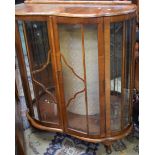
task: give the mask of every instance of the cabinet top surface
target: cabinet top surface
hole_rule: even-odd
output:
[[[21,3],[23,4],[16,5],[15,10],[15,14],[18,15],[53,15],[57,16],[74,17],[91,17],[110,16],[127,14],[131,13],[136,11],[136,5],[132,4],[128,5],[112,5],[106,4],[108,5],[94,4],[27,4]]]

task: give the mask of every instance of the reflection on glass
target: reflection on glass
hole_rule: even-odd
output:
[[[18,99],[17,97],[16,99],[20,107],[20,109],[24,108],[25,109],[27,102],[26,104],[25,96],[22,83],[20,69],[19,70],[19,65],[18,60],[16,55],[15,58],[15,79],[17,92],[18,96],[17,95]],[[15,53],[16,54],[17,53],[17,49]],[[19,98],[20,102],[18,100]]]
[[[122,36],[123,30],[122,23],[112,23],[110,28],[110,65],[111,83],[111,94],[110,98],[111,108],[111,130],[121,130],[121,96],[122,94],[121,89],[122,85],[121,81],[122,65]]]
[[[29,70],[29,75],[28,79],[32,80],[30,87],[32,88],[32,82],[34,87],[33,86],[35,96],[34,100],[36,104],[34,104],[35,116],[36,119],[40,118],[40,120],[54,123],[58,123],[57,103],[56,98],[55,86],[53,77],[52,73],[51,54],[52,51],[50,49],[48,39],[47,24],[46,22],[32,21],[26,21],[25,24],[25,29],[28,43],[29,53],[27,53],[28,51],[26,50],[24,34],[23,35],[24,30],[23,23],[19,25],[20,29],[20,34],[22,42],[23,51],[26,56],[28,55],[30,63],[31,71],[31,75]],[[27,64],[29,63],[27,58],[26,60],[25,58]]]
[[[32,80],[30,72],[30,67],[28,59],[27,51],[25,41],[23,29],[23,23],[22,21],[18,21],[19,30],[20,36],[22,47],[23,54],[26,68],[28,81],[30,90],[31,92],[31,97],[33,101],[35,98],[34,91],[32,83]],[[34,109],[34,115],[36,119],[39,119],[38,113],[35,102],[33,105]]]
[[[121,83],[122,79],[121,80],[122,66],[122,42],[123,30],[122,23],[115,23],[111,24],[111,47],[110,45],[111,51],[111,55],[110,59],[111,63],[110,62],[111,68],[111,99],[110,97],[111,103],[111,130],[118,131],[121,129],[121,122],[122,124],[123,122],[122,127],[126,127],[128,125],[129,121],[129,114],[130,108],[129,110],[130,98],[130,77],[131,63],[130,65],[131,59],[131,55],[132,51],[131,46],[132,45],[131,40],[132,24],[132,20],[129,20],[125,21],[125,31],[126,29],[125,36],[125,51],[124,56],[125,54],[124,63],[125,61],[124,68],[124,84]],[[124,94],[123,99],[122,97],[122,93]],[[123,92],[120,91],[123,90]],[[122,121],[121,119],[122,116]]]
[[[98,59],[97,30],[97,26],[93,25],[90,26],[86,25],[85,26],[81,25],[64,25],[62,24],[58,26],[59,33],[59,37],[61,56],[61,61],[63,74],[65,101],[67,111],[68,121],[68,127],[73,129],[87,133],[88,132],[91,134],[99,134],[100,130],[99,125],[99,96],[98,65]],[[82,44],[82,31],[84,34],[84,44]],[[86,73],[84,73],[84,65],[86,66]],[[84,74],[86,75],[86,81],[84,81]],[[85,52],[85,58],[83,53]],[[85,65],[83,62],[85,59]],[[86,105],[86,104],[88,105],[88,110]],[[85,86],[86,83],[87,89]],[[84,51],[82,50],[84,47]]]
[[[85,54],[86,72],[87,97],[88,101],[88,111],[89,129],[89,133],[92,134],[99,134],[100,132],[100,120],[99,101],[99,89],[98,64],[98,46],[97,25],[87,25],[85,26],[84,27],[84,40]]]

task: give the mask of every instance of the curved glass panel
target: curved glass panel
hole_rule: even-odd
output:
[[[110,63],[111,87],[111,94],[110,98],[111,108],[111,130],[121,130],[121,105],[122,87],[122,49],[122,44],[123,28],[123,24],[121,23],[112,23],[110,29],[111,27],[110,34]]]
[[[130,78],[131,74],[131,66],[132,46],[132,21],[134,20],[128,20],[123,22],[125,23],[112,23],[111,25],[110,38],[111,40],[110,45],[111,51],[110,49],[111,54],[110,58],[111,78],[111,95],[110,99],[111,103],[111,130],[114,131],[119,131],[125,127],[129,124],[129,120],[131,116],[130,111],[131,111],[131,107],[130,107],[132,100],[131,101],[130,86],[131,82]],[[124,46],[124,50],[123,52],[123,48]]]
[[[59,33],[59,37],[61,56],[61,60],[63,76],[64,86],[65,101],[67,113],[68,123],[68,128],[83,132],[88,134],[95,134],[95,135],[100,133],[99,106],[99,88],[98,65],[98,50],[97,29],[97,25],[79,25],[81,24],[71,25],[59,24],[58,27]]]
[[[57,105],[56,92],[56,88],[53,75],[53,70],[52,65],[51,54],[52,52],[49,46],[48,35],[47,26],[47,22],[39,21],[27,21],[23,22],[18,22],[19,26],[21,40],[22,42],[22,46],[25,59],[25,63],[28,69],[28,73],[29,85],[32,91],[32,98],[34,102],[33,106],[34,108],[35,114],[35,118],[40,120],[43,121],[55,123],[59,123],[58,116]]]

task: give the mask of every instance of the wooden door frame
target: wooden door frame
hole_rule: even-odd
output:
[[[47,25],[48,37],[50,50],[51,48],[52,50],[51,58],[52,62],[52,70],[55,86],[56,84],[56,97],[58,102],[57,106],[58,114],[58,124],[53,122],[46,122],[38,120],[36,120],[32,114],[33,110],[33,105],[30,105],[33,104],[32,98],[28,95],[28,99],[32,101],[31,104],[29,102],[28,107],[29,109],[30,107],[30,114],[28,118],[32,117],[33,120],[38,123],[44,126],[49,126],[49,128],[54,128],[59,130],[63,129],[63,125],[61,112],[61,108],[60,101],[59,92],[58,88],[59,88],[57,83],[58,83],[56,71],[57,70],[56,67],[55,57],[54,53],[55,49],[53,43],[53,33],[51,29],[50,30],[51,24],[51,22],[49,16],[39,16],[35,15],[33,16],[16,16],[16,40],[18,46],[16,47],[20,47],[19,52],[19,53],[17,53],[18,59],[18,60],[22,62],[20,69],[22,71],[21,73],[21,77],[24,77],[24,81],[27,83],[26,88],[24,85],[25,90],[23,91],[27,93],[27,94],[30,94],[29,86],[28,82],[26,68],[23,72],[22,69],[23,68],[25,68],[25,64],[24,60],[22,47],[20,39],[20,36],[18,28],[17,21],[19,20],[23,22],[28,21],[46,21],[47,23]],[[27,55],[28,53],[29,47],[28,43],[24,43],[26,44]],[[27,36],[25,34],[25,42],[29,42],[27,40]],[[19,54],[21,55],[19,56],[18,56]],[[26,96],[27,99],[27,95]],[[30,121],[32,121],[31,119]],[[30,69],[31,71],[31,68]]]
[[[30,115],[27,115],[30,121],[33,125],[40,129],[51,131],[55,131],[68,133],[71,135],[78,137],[82,139],[95,139],[92,141],[106,137],[111,139],[111,137],[115,136],[122,137],[123,134],[125,134],[126,130],[131,130],[133,124],[130,124],[119,132],[108,131],[110,127],[109,123],[110,121],[109,113],[110,109],[110,98],[106,97],[105,91],[109,91],[106,93],[110,94],[110,89],[105,85],[108,79],[109,73],[105,72],[110,60],[108,55],[107,57],[106,47],[109,51],[109,47],[107,47],[107,38],[105,37],[105,33],[108,33],[105,26],[105,22],[109,23],[108,25],[113,22],[121,22],[136,17],[135,13],[131,13],[127,15],[121,15],[110,17],[79,18],[75,17],[68,17],[46,16],[39,16],[35,15],[27,16],[16,16],[16,20],[20,20],[39,21],[47,21],[49,38],[49,44],[53,51],[52,59],[54,64],[54,74],[56,81],[57,92],[57,96],[59,104],[58,111],[59,109],[59,120],[62,124],[60,126],[56,126],[48,123],[39,121],[34,119],[33,116],[32,99],[31,99],[29,87],[27,79],[23,55],[22,54],[22,49],[17,22],[16,25],[16,47],[18,52],[17,55],[19,61],[19,65],[24,88],[24,93],[26,98],[28,102],[28,106],[30,110]],[[64,93],[62,75],[62,70],[60,60],[60,55],[57,24],[59,23],[70,24],[97,24],[98,30],[98,52],[99,74],[100,104],[100,135],[95,136],[82,133],[78,132],[75,130],[69,130],[67,125],[66,108],[65,110]],[[132,45],[132,55],[133,57],[134,43],[134,39]],[[132,65],[132,75],[134,71],[134,65]],[[135,27],[132,33],[133,35],[135,31]],[[102,118],[106,122],[101,122]],[[132,89],[133,85],[132,83],[130,87]],[[130,108],[133,106],[131,104]],[[125,47],[122,48],[125,50]],[[124,57],[123,60],[124,63]]]
[[[105,119],[104,100],[104,58],[104,52],[103,43],[104,45],[103,38],[103,22],[102,17],[96,18],[87,18],[61,17],[52,16],[51,18],[53,22],[53,26],[54,36],[55,45],[56,51],[55,49],[57,59],[57,63],[59,74],[59,84],[61,95],[61,104],[63,109],[64,129],[65,132],[70,134],[84,137],[88,137],[95,138],[104,137],[105,135],[105,125],[103,120]],[[61,62],[60,49],[58,31],[58,24],[95,24],[97,25],[98,45],[98,61],[99,79],[99,96],[100,104],[99,102],[100,110],[100,134],[98,135],[89,135],[86,133],[69,128],[68,127],[67,111],[66,110],[64,94],[64,87],[63,82],[62,69]]]
[[[130,127],[132,123],[131,121],[132,113],[132,98],[131,100],[133,85],[133,81],[132,79],[133,75],[130,75],[130,92],[129,111],[129,121],[130,119],[128,126],[127,125],[124,129],[123,113],[122,115],[124,108],[123,99],[124,95],[124,91],[123,91],[125,84],[124,73],[125,75],[125,65],[126,43],[126,28],[125,21],[128,20],[132,20],[136,18],[136,12],[125,15],[121,15],[109,17],[103,17],[104,22],[107,22],[107,24],[103,24],[107,26],[104,31],[110,35],[110,25],[113,23],[117,23],[122,22],[123,27],[122,34],[123,34],[122,39],[122,74],[121,78],[122,76],[121,84],[122,82],[122,87],[121,92],[122,90],[121,108],[121,127],[120,131],[115,131],[111,130],[111,120],[110,115],[111,117],[110,111],[111,113],[110,104],[111,106],[110,99],[110,89],[109,84],[106,85],[107,82],[110,83],[110,60],[110,46],[108,47],[104,47],[108,49],[105,50],[105,89],[106,97],[105,95],[106,115],[106,137],[114,136],[124,133],[124,130]],[[135,37],[133,37],[133,36],[135,32],[135,26],[132,25],[132,31],[131,38],[133,39],[131,45],[132,43],[131,55],[131,59],[133,59],[133,54]],[[110,40],[110,38],[106,38],[106,34],[104,34],[105,39],[104,37],[105,46],[109,44]],[[132,65],[130,65],[131,74],[133,74],[134,70],[133,60],[131,60]],[[107,25],[108,23],[108,27]]]

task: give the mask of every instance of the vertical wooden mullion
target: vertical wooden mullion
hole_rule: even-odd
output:
[[[129,55],[130,59],[129,66],[129,80],[128,78],[129,83],[128,87],[129,91],[129,95],[128,106],[128,125],[130,121],[130,116],[131,108],[130,110],[131,106],[131,88],[132,78],[131,80],[132,77],[132,73],[131,75],[132,69],[132,41],[131,43],[132,39],[131,41],[132,37],[132,29],[131,24],[131,19],[129,19],[129,27],[128,28],[131,32],[131,34],[128,35],[131,35],[131,37],[129,37],[130,40],[129,41],[131,45],[131,47],[129,51],[127,52],[131,53]]]
[[[132,119],[132,110],[133,106],[132,108],[133,102],[133,89],[134,77],[133,79],[134,75],[135,64],[134,59],[135,61],[134,57],[135,43],[135,38],[136,28],[136,24],[134,23],[132,23],[132,34],[131,32],[132,37],[131,35],[132,41],[132,47],[131,45],[132,49],[131,62],[130,77],[130,96],[129,111],[129,120],[131,124],[132,120],[131,117]],[[131,20],[133,21],[131,22],[135,22],[135,18]]]
[[[124,20],[123,25],[123,30],[122,45],[123,45],[122,50],[122,66],[121,81],[121,95],[122,93],[121,97],[122,95],[121,100],[121,129],[123,129],[124,125],[124,117],[123,119],[124,115],[124,112],[123,114],[124,108],[124,95],[125,81],[125,74],[124,76],[125,70],[125,57],[126,43],[126,25]]]
[[[55,41],[54,43],[55,47],[55,55],[56,59],[57,73],[58,83],[57,83],[59,87],[60,102],[61,104],[62,109],[61,113],[62,111],[61,115],[63,123],[63,129],[66,133],[68,130],[68,119],[65,101],[64,92],[64,86],[63,81],[62,68],[61,63],[60,48],[59,43],[60,45],[59,41],[58,30],[58,26],[57,17],[54,16],[52,17],[51,18],[53,25],[53,37]]]
[[[86,123],[87,127],[87,133],[89,136],[89,126],[88,111],[88,105],[87,90],[87,84],[86,80],[87,82],[86,77],[86,67],[85,58],[85,54],[84,39],[84,29],[82,24],[81,23],[81,27],[82,41],[82,55],[83,63],[84,75],[84,79],[85,93],[85,99],[86,111],[86,115],[87,125]]]
[[[131,92],[130,87],[131,89],[130,85],[131,87],[131,81],[132,83],[131,78],[131,70],[132,66],[131,68],[132,62],[132,47],[128,49],[125,50],[128,50],[129,54],[128,53],[129,57],[129,61],[130,60],[129,64],[129,68],[128,75],[125,76],[128,76],[128,85],[127,83],[128,87],[127,85],[129,91],[129,95],[128,106],[128,121],[127,126],[129,124],[130,116],[130,106]],[[131,45],[132,33],[130,34],[127,34],[128,36],[129,41],[128,41]],[[130,24],[131,19],[128,20],[129,24],[128,22],[129,26],[127,26],[128,30],[126,31],[130,30],[131,22]],[[128,45],[129,47],[131,46],[129,45]],[[131,35],[131,37],[129,36],[130,35]]]
[[[54,82],[56,85],[56,94],[57,102],[58,114],[60,125],[61,126],[63,127],[62,109],[60,104],[61,104],[60,95],[59,91],[60,93],[58,82],[59,81],[58,78],[59,78],[57,72],[58,71],[56,63],[56,55],[55,44],[54,39],[53,26],[52,17],[49,17],[48,21],[47,22],[48,26],[47,24],[48,28],[48,33],[49,41],[50,49],[52,49],[51,56],[51,60],[52,68],[51,72],[52,72],[54,76],[53,75]]]
[[[105,97],[104,86],[105,88],[104,81],[104,75],[105,71],[104,64],[104,43],[103,38],[104,34],[103,29],[103,19],[101,16],[98,26],[98,62],[99,78],[99,95],[100,111],[100,136],[104,136],[105,135],[105,131],[104,126],[105,128],[105,121],[104,123],[105,117],[105,105],[104,101]]]
[[[30,48],[28,42],[26,31],[25,23],[23,21],[23,30],[25,42],[26,48],[28,59],[29,64],[30,74],[32,79],[32,83],[34,90],[35,97],[36,101],[37,105],[36,103],[37,108],[37,112],[38,112],[39,119],[43,119],[41,117],[41,112],[40,111],[38,97],[39,97],[37,93],[38,92],[39,92],[35,86],[34,82],[33,81],[34,77],[32,73],[32,65],[30,56],[31,56]]]
[[[104,45],[105,61],[105,96],[106,112],[106,135],[107,137],[110,136],[111,132],[110,121],[111,123],[111,118],[110,114],[111,116],[110,110],[111,112],[110,107],[111,107],[110,104],[110,17],[104,17]]]
[[[116,79],[117,75],[116,74],[117,70],[116,72],[117,67],[116,60],[116,40],[115,27],[115,22],[114,24],[114,58],[113,59],[114,63],[112,64],[114,64],[113,69],[114,83],[114,94],[116,94],[115,85],[116,87]],[[111,63],[110,62],[110,64],[111,64]],[[110,68],[111,68],[111,67],[110,66]],[[111,80],[111,77],[110,78]]]
[[[15,41],[17,52],[16,52],[18,60],[20,72],[21,74],[22,83],[25,96],[27,107],[28,105],[29,111],[31,116],[34,117],[34,112],[33,108],[31,95],[30,90],[30,89],[27,77],[27,73],[23,54],[22,44],[21,42],[19,30],[17,21],[16,20],[15,27],[15,36],[16,40]]]

